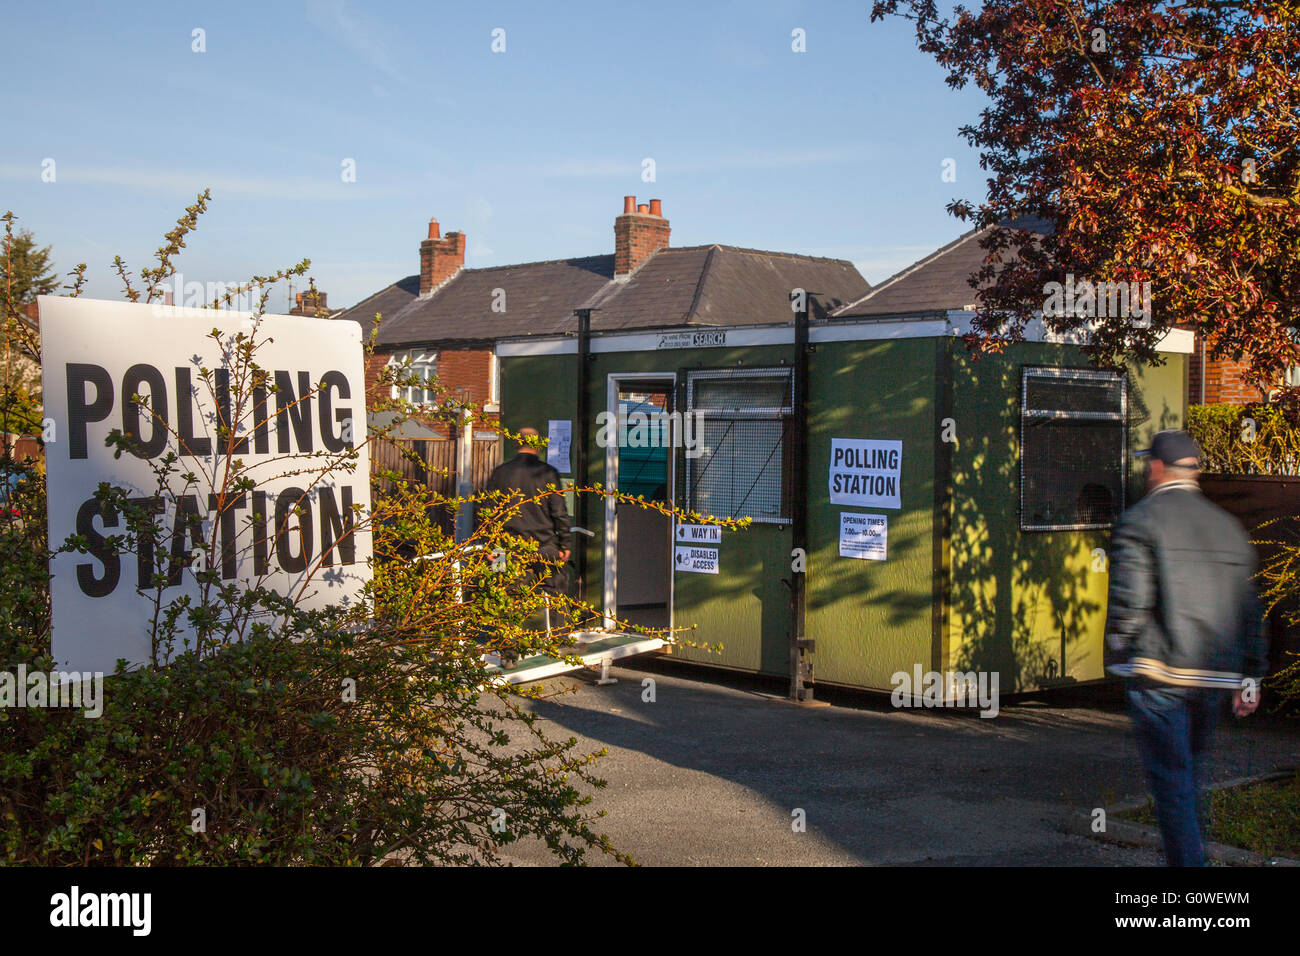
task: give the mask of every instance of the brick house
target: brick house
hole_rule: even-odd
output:
[[[1268,400],[1270,396],[1276,394],[1277,388],[1268,393],[1248,381],[1249,364],[1247,360],[1207,355],[1204,339],[1197,334],[1193,354],[1189,363],[1189,404],[1249,404]],[[1293,366],[1287,372],[1278,387],[1300,387],[1300,366]]]
[[[641,205],[627,195],[622,213],[614,219],[614,253],[481,268],[465,268],[466,235],[458,231],[442,235],[438,220],[431,220],[420,246],[420,272],[397,281],[336,316],[360,323],[368,335],[375,313],[382,315],[374,353],[367,369],[368,392],[385,363],[408,360],[415,373],[434,378],[457,397],[480,405],[490,416],[499,413],[497,339],[576,332],[575,308],[593,307],[592,330],[790,323],[789,290],[802,287],[818,293],[813,306],[819,317],[868,290],[868,284],[848,261],[755,250],[717,244],[670,248],[671,227],[657,198]],[[434,398],[415,387],[408,397],[416,403]]]

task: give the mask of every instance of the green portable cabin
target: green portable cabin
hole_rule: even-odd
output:
[[[1158,430],[1183,425],[1190,334],[1172,331],[1163,339],[1160,366],[1097,371],[1079,347],[1031,329],[1031,340],[975,360],[960,341],[973,315],[965,309],[821,319],[811,323],[808,346],[805,628],[816,683],[888,691],[897,672],[997,671],[1002,693],[1101,679],[1108,535],[1115,517],[1140,494],[1141,477],[1130,456]],[[753,519],[747,530],[723,530],[715,543],[651,510],[588,494],[585,593],[614,629],[619,621],[691,629],[691,640],[724,646],[721,652],[675,648],[677,657],[746,673],[790,674],[793,474],[795,448],[795,327],[786,325],[592,332],[588,343],[585,423],[579,419],[579,336],[560,335],[499,340],[502,423],[509,429],[566,420],[587,456],[588,482],[653,499],[656,491],[683,510]],[[646,407],[662,408],[667,436],[628,428],[629,409]],[[645,454],[647,434],[673,445],[656,458]]]

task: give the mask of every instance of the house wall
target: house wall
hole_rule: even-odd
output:
[[[473,403],[481,408],[491,399],[491,364],[492,350],[448,349],[437,352],[437,374],[439,383],[450,390],[451,397]],[[394,353],[406,350],[377,350],[366,358],[365,374],[367,399],[371,402],[377,399],[386,399],[390,396],[386,390],[382,396],[376,380]],[[436,430],[442,430],[438,424],[422,418],[423,423]],[[495,412],[485,412],[485,418],[495,418]]]

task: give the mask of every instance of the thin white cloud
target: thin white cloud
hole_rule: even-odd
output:
[[[421,102],[455,110],[458,105],[454,97],[440,90],[429,88],[427,72],[400,70],[402,58],[395,50],[402,33],[388,28],[387,24],[349,9],[345,0],[305,0],[308,17],[318,29],[366,66],[382,74],[398,86],[418,93]],[[389,99],[394,94],[383,85],[371,82],[370,89],[377,99]],[[422,61],[418,66],[427,67]]]
[[[308,0],[306,5],[309,17],[315,26],[369,66],[396,80],[401,80],[390,48],[379,35],[379,31],[372,22],[367,22],[348,11],[344,0]]]
[[[153,194],[194,196],[204,189],[211,189],[215,197],[228,196],[320,202],[371,199],[402,194],[399,190],[378,189],[340,181],[254,177],[236,177],[206,172],[151,169],[140,167],[86,166],[63,162],[56,167],[57,178],[51,187],[59,185],[111,185]],[[37,165],[0,164],[0,180],[39,183],[42,169]]]
[[[873,151],[867,147],[847,147],[834,149],[777,151],[769,150],[754,150],[738,153],[694,157],[679,162],[670,157],[655,157],[657,173],[689,174],[723,172],[744,169],[785,169],[832,165],[849,162],[859,162],[870,157]],[[642,159],[605,159],[565,160],[543,168],[542,175],[554,177],[614,178],[641,174]]]

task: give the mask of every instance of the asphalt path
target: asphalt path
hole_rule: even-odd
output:
[[[1065,832],[1065,816],[1145,793],[1127,716],[1118,706],[1059,706],[1051,698],[1006,704],[992,720],[950,710],[894,709],[884,697],[843,706],[801,708],[771,692],[681,674],[613,668],[616,684],[596,687],[593,674],[553,679],[546,685],[577,692],[527,705],[544,718],[548,736],[575,736],[584,750],[608,748],[595,769],[608,786],[595,792],[592,807],[608,811],[595,827],[642,865],[733,865],[1151,866],[1163,862],[1156,851],[1115,846]],[[1228,779],[1300,763],[1300,724],[1226,716],[1216,735],[1212,779]],[[506,861],[523,865],[549,865],[555,861],[539,843],[509,846]],[[654,701],[647,701],[644,680],[653,679]],[[595,853],[590,864],[613,863]]]

